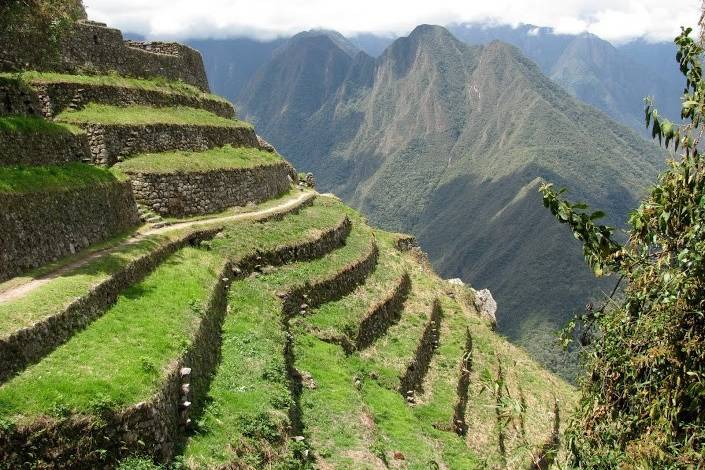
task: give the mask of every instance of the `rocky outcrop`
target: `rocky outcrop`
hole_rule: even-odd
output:
[[[179,216],[214,213],[235,206],[244,206],[250,203],[256,204],[283,194],[291,187],[290,175],[291,169],[289,164],[283,161],[276,164],[247,168],[224,170],[216,170],[208,172],[144,173],[128,173],[132,182],[135,197],[138,202],[147,206],[160,215]]]
[[[495,329],[497,323],[496,316],[497,304],[488,288],[477,291],[474,291],[474,303],[477,310],[481,317],[485,318]]]

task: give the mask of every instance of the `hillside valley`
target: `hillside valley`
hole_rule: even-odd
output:
[[[612,224],[620,225],[663,161],[663,154],[635,133],[574,98],[547,77],[515,47],[497,41],[484,46],[467,46],[439,26],[419,26],[406,38],[398,38],[377,59],[360,52],[353,57],[324,34],[299,36],[285,44],[262,66],[242,93],[242,111],[278,149],[304,170],[315,169],[320,187],[337,193],[386,229],[414,232],[444,278],[460,277],[475,286],[490,288],[499,302],[498,328],[556,369],[561,369],[562,355],[550,353],[552,332],[603,288],[582,265],[580,249],[567,230],[555,225],[542,207],[537,188],[542,180],[571,188],[571,197],[584,200],[610,214]]]

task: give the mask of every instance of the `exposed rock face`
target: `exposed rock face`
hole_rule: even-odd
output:
[[[477,291],[474,291],[475,299],[474,303],[480,315],[491,323],[496,328],[496,318],[497,304],[488,288]]]

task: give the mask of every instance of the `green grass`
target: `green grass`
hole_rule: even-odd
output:
[[[295,322],[297,368],[310,372],[317,386],[313,389],[304,389],[301,398],[305,427],[311,438],[311,444],[316,455],[335,468],[379,468],[382,456],[389,462],[393,462],[395,451],[403,454],[408,468],[428,469],[432,462],[444,462],[451,468],[480,468],[477,457],[455,433],[434,429],[436,424],[449,426],[456,397],[454,388],[458,378],[458,362],[463,353],[467,317],[457,307],[453,310],[451,323],[445,326],[442,345],[436,352],[432,363],[423,404],[410,408],[397,390],[398,380],[414,351],[428,318],[424,315],[414,315],[420,299],[410,299],[411,305],[405,309],[399,325],[392,326],[370,353],[356,353],[346,358],[340,347],[329,344],[313,336],[332,328],[338,334],[347,317],[354,323],[359,321],[360,313],[376,301],[374,296],[363,301],[368,293],[378,291],[380,286],[373,286],[382,266],[388,276],[405,271],[413,272],[413,288],[425,290],[424,298],[432,299],[443,292],[438,280],[421,270],[410,255],[399,253],[392,245],[395,235],[383,232],[375,232],[381,251],[378,269],[361,288],[339,301],[326,304]],[[353,386],[356,377],[362,382],[359,388]]]
[[[38,117],[16,116],[0,116],[0,133],[36,134],[51,135],[72,135],[83,131],[69,124],[55,123]]]
[[[108,125],[136,125],[163,124],[212,126],[242,128],[252,128],[251,124],[238,120],[227,119],[204,110],[186,107],[159,108],[146,106],[139,106],[119,107],[92,103],[78,111],[64,111],[56,117],[57,121],[75,124],[97,123]]]
[[[89,290],[122,269],[131,262],[157,249],[168,242],[184,236],[190,231],[182,230],[172,232],[167,235],[151,236],[132,244],[121,247],[110,253],[51,280],[44,285],[15,300],[0,303],[0,336],[6,336],[21,328],[28,327],[38,321],[58,313],[75,300],[88,294]],[[115,246],[122,242],[127,236],[121,236],[109,245]],[[45,273],[38,271],[34,276],[39,276]]]
[[[234,259],[257,250],[264,251],[282,244],[312,238],[322,228],[336,226],[344,219],[340,204],[329,200],[324,201],[278,222],[232,224],[222,236],[206,244],[209,249],[185,248],[173,255],[141,282],[128,288],[105,314],[37,364],[29,368],[0,388],[0,415],[10,419],[27,419],[50,413],[57,408],[90,414],[97,397],[114,406],[127,405],[149,398],[161,382],[163,369],[189,345],[199,319],[200,307],[217,281],[226,259]],[[32,395],[26,400],[22,400],[23,395]]]
[[[415,352],[424,330],[430,318],[434,299],[437,294],[437,290],[428,276],[417,269],[410,272],[411,278],[411,290],[404,307],[400,321],[388,329],[386,335],[359,354],[367,360],[377,373],[379,382],[389,389],[396,390],[400,384],[400,378],[405,371]]]
[[[211,403],[206,409],[201,423],[201,430],[188,442],[184,455],[187,464],[195,468],[228,464],[236,460],[235,449],[250,449],[245,462],[259,469],[265,464],[263,454],[269,449],[280,457],[288,453],[285,428],[288,424],[285,410],[290,406],[291,398],[286,388],[283,351],[285,346],[285,335],[281,316],[282,304],[276,293],[332,276],[348,264],[364,256],[371,251],[371,232],[353,211],[345,210],[353,221],[353,229],[344,246],[319,259],[287,265],[268,274],[238,281],[232,284],[229,305],[231,311],[224,324],[222,360],[212,384],[210,392]]]
[[[304,318],[297,319],[296,325],[306,329],[319,338],[338,338],[345,337],[354,343],[357,335],[359,325],[368,313],[372,306],[383,299],[398,283],[404,272],[400,253],[391,246],[394,238],[378,233],[377,240],[382,254],[375,270],[363,285],[359,286],[353,293],[338,301],[327,303],[314,310]]]
[[[356,367],[355,357],[348,360],[340,347],[323,341],[310,334],[296,332],[296,369],[311,374],[315,383],[315,389],[303,388],[301,403],[304,425],[317,459],[321,459],[335,468],[355,470],[370,468],[379,468],[382,461],[375,453],[376,443],[379,438],[379,433],[374,423],[371,412],[364,401],[361,391],[356,388],[354,379],[363,377],[363,373]]]
[[[151,79],[138,79],[121,76],[117,74],[101,75],[73,75],[48,72],[27,71],[20,73],[0,73],[0,77],[20,80],[26,83],[35,84],[70,83],[101,86],[113,86],[171,93],[218,101],[227,102],[224,98],[209,93],[205,93],[196,87],[179,81],[171,81],[161,77],[155,77]]]
[[[181,151],[162,153],[138,155],[115,165],[115,168],[126,173],[154,173],[201,172],[234,169],[258,167],[279,163],[283,160],[280,155],[253,148],[244,148],[240,147],[234,148],[230,145],[201,152],[193,152]]]
[[[99,402],[117,408],[147,399],[159,388],[169,363],[179,357],[192,341],[204,305],[223,268],[224,260],[207,250],[188,247],[172,256],[143,281],[129,288],[121,294],[116,304],[87,329],[75,335],[71,340],[0,388],[0,414],[5,418],[19,421],[33,417],[49,414],[58,410],[89,414]]]
[[[106,169],[83,163],[70,163],[62,165],[30,166],[0,166],[0,194],[18,194],[56,192],[112,184],[124,179]]]

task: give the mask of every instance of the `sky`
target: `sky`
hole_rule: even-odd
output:
[[[444,25],[461,22],[517,25],[522,23],[550,27],[558,33],[590,32],[615,43],[623,43],[638,38],[654,41],[670,41],[678,34],[681,25],[695,25],[699,17],[700,0],[481,0],[347,0],[198,0],[83,0],[90,18],[130,32],[142,34],[150,38],[176,39],[197,38],[254,37],[260,39],[269,39],[315,28],[334,29],[349,37],[364,32],[387,35],[405,35],[417,25],[423,23]]]

